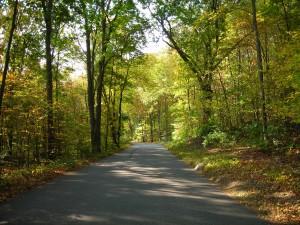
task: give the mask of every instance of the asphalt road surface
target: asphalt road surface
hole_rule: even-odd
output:
[[[169,225],[261,225],[268,224],[256,216],[254,212],[243,207],[220,191],[206,179],[188,167],[160,145],[154,144],[141,144],[134,144],[132,148],[119,154],[98,162],[90,166],[70,173],[34,190],[27,192],[23,195],[0,205],[0,224],[19,224],[26,225],[37,224],[41,225],[46,224],[56,225],[71,224],[101,224],[134,225],[154,224]]]

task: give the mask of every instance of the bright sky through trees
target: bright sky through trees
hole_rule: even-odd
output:
[[[191,0],[187,1],[167,0],[0,0],[0,77],[3,102],[0,115],[0,155],[5,155],[15,163],[18,157],[18,166],[34,164],[57,157],[87,158],[101,152],[105,153],[131,141],[179,141],[187,143],[193,140],[204,147],[215,145],[225,146],[238,144],[255,146],[269,153],[291,155],[291,150],[300,148],[300,33],[300,0]],[[281,179],[289,178],[284,174]],[[153,54],[165,50],[162,54]]]
[[[142,50],[142,52],[146,54],[157,53],[161,52],[167,49],[167,44],[159,37],[159,33],[156,31],[152,34],[148,33],[147,39],[148,41],[146,45]],[[86,71],[84,62],[77,60],[78,61],[70,65],[74,70],[71,74],[71,78],[73,79],[77,79],[78,77],[83,76],[86,74]],[[152,41],[153,37],[153,35],[158,35],[154,38],[159,38],[159,40],[155,42],[156,41]]]
[[[155,32],[149,33],[148,32],[147,37],[148,43],[147,44],[142,50],[143,53],[157,53],[162,51],[166,49],[167,47],[166,43],[162,40],[161,36],[158,31],[153,31]],[[158,39],[158,41],[156,42],[151,40],[154,38]]]

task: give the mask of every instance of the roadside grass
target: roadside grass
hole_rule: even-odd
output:
[[[69,171],[81,168],[88,165],[93,162],[105,158],[123,150],[124,150],[130,146],[125,144],[122,148],[113,150],[90,156],[88,159],[79,159],[75,157],[70,156],[62,158],[57,159],[53,161],[49,160],[44,160],[39,164],[33,164],[19,168],[9,166],[1,168],[0,173],[0,203],[21,194],[26,191],[42,185],[61,175],[65,174]]]
[[[295,150],[283,155],[269,155],[262,152],[257,148],[237,146],[228,148],[215,148],[205,149],[198,145],[182,143],[171,143],[166,146],[172,153],[194,168],[201,163],[204,164],[201,173],[217,184],[230,196],[234,198],[244,205],[257,211],[259,216],[275,225],[296,225],[300,224],[300,171],[299,160],[297,157],[300,151]]]

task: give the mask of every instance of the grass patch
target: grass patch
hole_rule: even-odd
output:
[[[173,143],[166,146],[172,153],[193,167],[203,162],[204,166],[201,172],[211,180],[215,182],[229,195],[236,199],[244,205],[257,211],[260,216],[275,225],[293,225],[300,224],[300,171],[298,155],[299,151],[294,150],[284,155],[268,155],[255,148],[242,147],[216,148],[205,149],[197,145],[182,143],[179,144]]]

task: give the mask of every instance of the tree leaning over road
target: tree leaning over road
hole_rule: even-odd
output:
[[[19,181],[58,165],[74,165],[77,160],[106,155],[132,141],[154,142],[159,141],[185,143],[197,148],[194,153],[199,154],[199,148],[245,146],[245,152],[251,145],[256,151],[263,150],[268,152],[263,158],[281,156],[288,165],[280,170],[263,163],[261,176],[280,184],[298,181],[294,177],[298,170],[294,163],[298,156],[300,143],[300,67],[300,20],[299,16],[300,4],[299,0],[185,0],[181,1],[173,0],[107,0],[37,0],[1,0],[0,5],[0,70],[1,74],[0,155],[0,188],[9,187],[15,180]],[[145,42],[156,28],[160,36],[167,44],[165,50],[159,53],[142,53]],[[292,187],[287,196],[297,196],[296,188]],[[235,164],[226,149],[224,157]],[[253,173],[255,167],[251,164],[246,169]],[[195,154],[187,150],[188,155]],[[279,202],[287,200],[282,197]]]
[[[164,35],[165,41],[171,48],[175,50],[193,74],[195,78],[187,77],[188,85],[197,80],[199,86],[195,90],[188,88],[187,106],[191,110],[191,93],[200,100],[193,110],[203,113],[197,118],[193,115],[194,119],[203,121],[196,126],[198,136],[213,133],[216,129],[230,133],[234,130],[251,139],[259,139],[260,146],[267,149],[269,145],[277,145],[283,141],[283,133],[294,136],[289,140],[299,140],[299,119],[295,112],[296,108],[292,106],[298,98],[299,82],[297,78],[298,70],[289,69],[285,60],[294,64],[299,56],[297,51],[292,50],[292,46],[296,47],[299,33],[296,16],[299,6],[298,1],[283,1],[279,2],[271,1],[214,1],[141,1],[150,12],[156,25]],[[287,96],[291,97],[289,110],[281,104]],[[273,92],[278,88],[282,90],[281,94]],[[278,54],[278,49],[284,49],[283,54]],[[290,74],[286,80],[284,74]],[[278,62],[284,63],[282,68]],[[290,86],[285,90],[284,85]],[[253,68],[253,61],[257,66]],[[178,74],[175,70],[172,74]]]
[[[3,98],[0,121],[0,148],[3,155],[12,152],[12,157],[31,163],[38,162],[50,153],[56,155],[74,155],[85,157],[117,147],[131,139],[147,141],[166,140],[189,140],[194,137],[202,143],[215,142],[235,143],[241,140],[275,152],[284,151],[295,148],[299,145],[299,48],[299,1],[249,1],[218,0],[204,1],[195,0],[191,1],[83,1],[65,0],[15,1],[1,1],[1,38],[0,52],[1,74],[7,74],[2,79]],[[168,47],[163,54],[142,54],[140,50],[145,41],[145,31],[150,29],[149,24],[160,31]],[[84,76],[75,80],[71,75],[78,63]],[[150,12],[151,19],[141,11],[141,7]],[[17,19],[13,23],[14,11]],[[4,57],[9,51],[10,57]],[[13,4],[18,2],[18,8]],[[266,137],[269,141],[266,147]]]
[[[172,1],[171,3],[167,1],[142,1],[151,12],[152,17],[156,20],[157,26],[161,28],[167,39],[166,43],[179,54],[180,57],[186,62],[188,66],[195,75],[199,83],[199,86],[202,91],[201,99],[203,106],[203,124],[207,124],[211,117],[212,111],[211,107],[213,96],[213,77],[221,64],[237,47],[249,34],[239,37],[235,43],[227,43],[226,18],[230,11],[237,6],[234,1],[227,3],[216,0],[203,2],[197,1]]]

